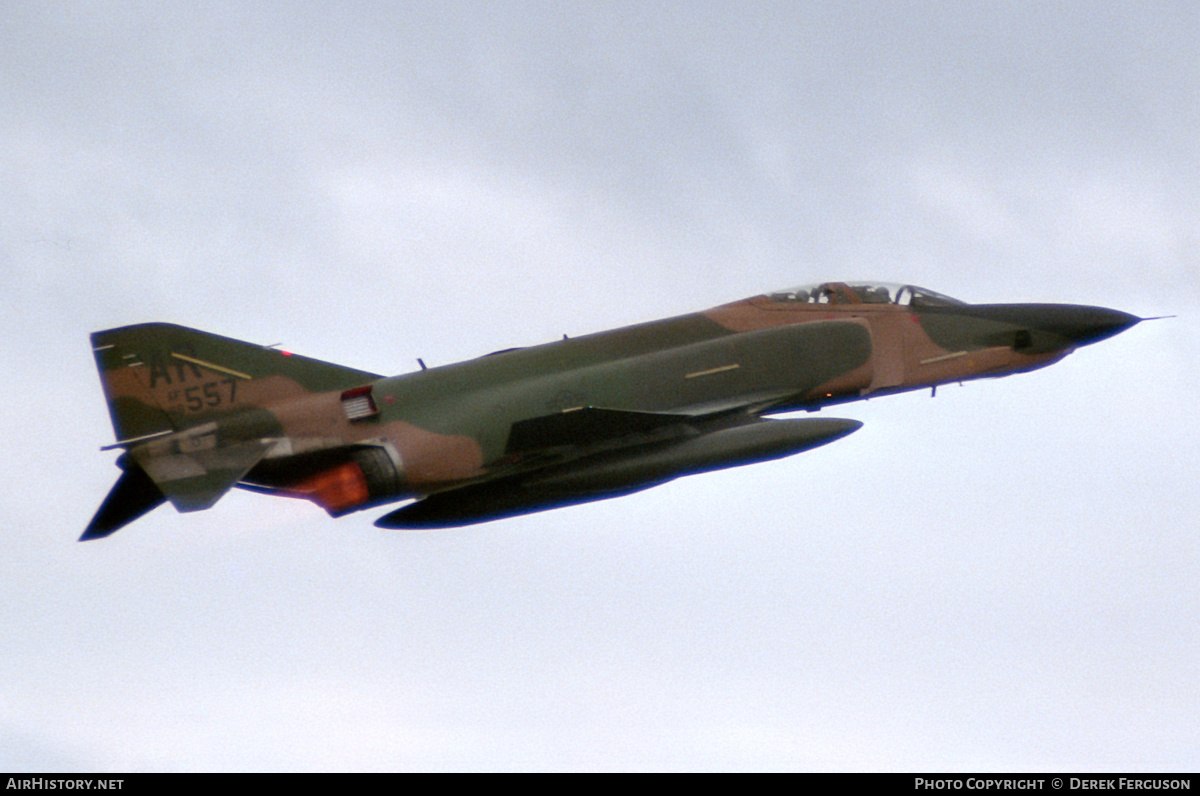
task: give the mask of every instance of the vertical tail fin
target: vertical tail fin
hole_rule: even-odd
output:
[[[90,337],[119,445],[167,432],[180,431],[241,409],[260,406],[287,395],[349,388],[379,379],[378,375],[176,325],[150,323],[97,332]]]
[[[80,540],[104,537],[169,500],[180,512],[209,508],[271,450],[282,430],[269,408],[274,404],[309,393],[343,390],[379,379],[378,375],[176,325],[153,323],[96,332],[90,337],[117,440],[113,446],[127,449],[118,462],[124,471]]]

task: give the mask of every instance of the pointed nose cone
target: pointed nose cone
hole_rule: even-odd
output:
[[[1141,318],[1121,311],[1106,308],[1071,305],[1051,305],[1042,308],[1036,323],[1037,327],[1045,331],[1058,335],[1068,340],[1072,346],[1080,346],[1090,344],[1113,336],[1139,323]]]
[[[1100,307],[1064,304],[996,304],[992,305],[968,305],[954,310],[959,314],[1001,324],[1021,330],[1014,347],[1032,353],[1073,348],[1093,343],[1115,335],[1140,322],[1141,318],[1121,311]],[[1005,336],[989,329],[977,342],[994,345]]]

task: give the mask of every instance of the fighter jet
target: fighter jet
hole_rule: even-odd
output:
[[[417,529],[460,526],[629,494],[684,476],[789,456],[839,439],[861,427],[858,420],[808,417],[770,418],[877,396],[1033,370],[1054,363],[1079,347],[1115,335],[1143,319],[1113,309],[1063,304],[969,304],[917,286],[882,283],[831,282],[758,295],[704,311],[532,347],[499,351],[469,361],[386,377],[176,325],[153,322],[94,333],[90,337],[117,439],[119,478],[80,539],[103,538],[167,501],[182,513],[210,508],[233,487],[311,501],[335,517],[401,500],[413,501],[375,521],[382,528]]]

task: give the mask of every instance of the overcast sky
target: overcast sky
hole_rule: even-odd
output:
[[[1200,350],[1200,7],[1195,2],[751,3],[114,3],[5,0],[0,23],[0,398],[5,404],[0,582],[0,770],[792,769],[1195,770],[1200,761],[1200,437],[1196,414]],[[677,481],[635,496],[457,530],[413,534],[373,528],[379,509],[333,521],[312,504],[235,492],[206,512],[182,515],[164,506],[103,542],[75,543],[119,472],[87,333],[124,324],[167,320],[391,375],[485,353],[687,312],[797,283],[859,278],[915,283],[972,302],[1078,302],[1160,317],[1035,373],[847,405],[822,413],[864,421],[856,435],[791,459]]]

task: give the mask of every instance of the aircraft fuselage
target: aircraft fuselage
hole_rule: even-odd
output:
[[[911,286],[830,284],[761,295],[696,313],[500,353],[386,379],[179,327],[153,323],[92,336],[126,469],[125,505],[111,494],[84,538],[104,535],[168,499],[181,511],[208,508],[231,486],[310,499],[334,515],[407,498],[423,498],[379,520],[383,527],[440,527],[481,521],[638,491],[682,475],[789,455],[831,441],[858,428],[856,420],[768,420],[767,416],[959,381],[1027,371],[1051,364],[1080,346],[1112,335],[1138,322],[1137,317],[1105,308],[1038,304],[970,305]]]

